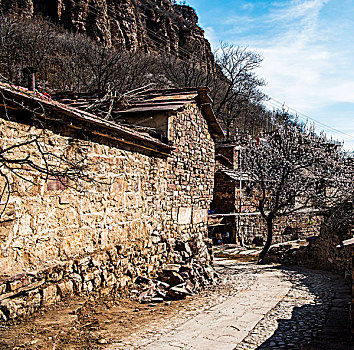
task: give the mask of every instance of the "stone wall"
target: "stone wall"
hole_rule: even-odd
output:
[[[246,245],[250,245],[256,242],[263,245],[262,241],[265,242],[267,231],[266,223],[262,218],[259,213],[248,213],[250,214],[234,215],[226,215],[224,216],[215,214],[211,216],[211,220],[220,220],[220,226],[215,226],[210,230],[209,234],[212,238],[217,233],[221,233],[222,237],[228,231],[230,235],[230,239],[232,243],[239,243],[242,239]],[[310,213],[298,213],[289,216],[278,218],[274,220],[273,235],[273,244],[277,243],[281,243],[293,240],[304,239],[311,236],[319,234],[322,218]]]
[[[319,236],[310,238],[308,246],[303,250],[298,252],[298,262],[305,263],[341,274],[344,278],[346,282],[352,286],[352,302],[350,307],[351,317],[351,322],[352,340],[354,340],[354,237],[354,225],[349,223],[338,229],[333,228],[329,226],[323,225]]]
[[[320,226],[322,219],[312,213],[302,212],[278,218],[274,220],[273,230],[274,232],[273,243],[281,243],[293,240],[303,239],[307,237],[319,234]],[[256,237],[261,236],[266,237],[267,228],[264,219],[262,219],[260,215],[246,215],[240,217],[240,229],[244,236],[246,244],[251,244]]]
[[[167,209],[172,211],[171,224],[171,230],[183,235],[187,238],[194,232],[198,231],[202,235],[207,236],[207,226],[208,212],[213,197],[214,179],[215,155],[214,142],[208,130],[208,125],[195,104],[187,106],[184,110],[170,117],[169,124],[169,136],[176,148],[169,159],[167,168],[168,186],[168,195],[171,200],[171,207]]]
[[[333,230],[323,225],[319,236],[309,238],[309,245],[307,249],[307,260],[315,262],[317,266],[326,269],[341,272],[347,280],[351,275],[352,263],[350,247],[341,247],[342,242],[352,237],[352,233],[350,228],[346,228],[342,230]]]
[[[225,166],[231,169],[235,170],[239,168],[239,161],[240,153],[239,146],[236,146],[232,144],[229,145],[227,144],[220,143],[216,145],[216,150],[215,150],[217,161],[216,167],[217,169],[225,167]]]
[[[12,177],[10,199],[0,222],[0,299],[1,315],[3,319],[14,318],[32,312],[40,306],[54,303],[66,295],[78,294],[123,287],[133,283],[137,276],[153,276],[164,262],[183,261],[183,256],[174,251],[174,239],[190,240],[194,242],[194,255],[208,261],[209,257],[203,241],[207,231],[207,213],[212,197],[214,169],[214,143],[209,133],[207,123],[194,103],[179,111],[169,119],[170,140],[176,148],[167,159],[145,155],[138,152],[122,150],[112,145],[80,140],[69,136],[61,136],[59,132],[45,131],[45,146],[47,151],[59,156],[65,155],[70,159],[79,159],[83,154],[88,172],[95,181],[80,181],[80,192],[72,188],[69,180],[61,181],[41,178],[38,173],[22,169],[34,183]],[[0,119],[0,147],[7,147],[39,132],[35,127]],[[12,157],[30,156],[36,161],[41,160],[37,150],[33,145],[16,150]],[[55,164],[55,157],[50,160]]]

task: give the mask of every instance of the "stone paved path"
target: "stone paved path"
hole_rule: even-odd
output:
[[[345,325],[349,322],[344,318],[348,315],[349,290],[338,277],[317,271],[297,268],[287,269],[271,266],[257,266],[253,264],[237,264],[229,260],[219,260],[216,267],[224,278],[224,282],[234,286],[235,293],[220,295],[216,290],[206,301],[206,307],[198,307],[191,313],[187,312],[178,319],[169,320],[169,324],[163,323],[154,326],[152,330],[133,335],[126,343],[108,346],[107,350],[120,349],[171,350],[180,349],[197,350],[227,350],[300,349],[310,343],[324,346],[313,349],[354,349],[349,344],[335,346],[334,343],[347,343],[348,335]],[[329,341],[334,347],[325,346]]]
[[[250,329],[253,329],[256,325],[264,316],[270,310],[287,294],[291,286],[290,282],[282,279],[282,273],[278,270],[274,271],[266,271],[258,276],[256,282],[248,289],[241,292],[222,303],[215,306],[193,318],[171,332],[158,341],[154,342],[145,348],[146,350],[195,349],[233,350],[236,344],[242,341],[247,335]]]

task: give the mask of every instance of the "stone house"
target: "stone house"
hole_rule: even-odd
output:
[[[201,259],[209,259],[203,239],[207,236],[207,215],[213,195],[214,173],[214,141],[224,135],[214,116],[207,88],[150,92],[140,96],[139,102],[121,111],[115,110],[111,117],[116,120],[124,116],[129,127],[123,126],[66,104],[55,101],[49,97],[5,84],[0,84],[0,141],[1,169],[0,186],[9,192],[8,203],[2,198],[0,224],[0,316],[6,320],[32,312],[42,305],[49,305],[68,295],[100,291],[105,292],[128,285],[138,276],[151,276],[166,262],[183,261],[183,256],[173,249],[177,238],[194,242],[193,253]],[[2,160],[9,160],[30,159],[33,166],[23,166],[11,171]],[[44,166],[60,171],[61,176],[43,176],[36,170]],[[62,169],[73,164],[86,175],[76,178],[72,170]],[[157,133],[164,137],[156,138]]]
[[[216,147],[216,162],[214,182],[214,194],[211,208],[212,212],[209,218],[209,235],[216,244],[218,239],[228,243],[241,243],[250,244],[254,243],[261,244],[265,234],[267,232],[265,223],[252,204],[252,199],[248,195],[249,182],[247,176],[239,166],[242,155],[242,147],[238,144],[217,142]],[[290,216],[278,218],[274,223],[274,243],[279,243],[306,237],[311,235],[315,235],[319,233],[319,224],[321,219],[317,217],[311,212],[300,212]]]

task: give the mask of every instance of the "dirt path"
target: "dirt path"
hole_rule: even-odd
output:
[[[303,345],[315,341],[319,344],[326,341],[344,343],[347,336],[345,332],[345,320],[348,304],[349,291],[338,277],[316,271],[301,269],[284,269],[274,266],[258,266],[251,263],[237,263],[231,260],[220,259],[216,261],[216,266],[222,277],[222,282],[215,288],[182,301],[160,304],[154,307],[139,304],[131,299],[112,298],[110,295],[99,298],[93,296],[84,302],[78,299],[74,299],[14,325],[0,327],[0,349],[104,349],[108,350],[125,349],[144,349],[148,350],[169,349],[235,349],[239,350],[264,349],[300,349]],[[339,323],[342,331],[342,340],[338,338],[329,340],[328,335],[338,333]],[[326,337],[321,331],[324,327]]]

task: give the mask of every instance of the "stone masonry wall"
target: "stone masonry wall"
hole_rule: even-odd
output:
[[[81,182],[81,193],[53,179],[41,179],[37,173],[28,173],[34,184],[13,177],[10,200],[0,221],[0,318],[9,319],[32,312],[41,306],[54,303],[67,295],[86,293],[124,287],[134,282],[137,276],[153,276],[162,264],[184,260],[173,250],[175,238],[194,241],[194,254],[207,262],[209,258],[203,239],[207,231],[207,212],[212,198],[214,166],[214,143],[210,136],[207,123],[200,113],[196,105],[190,105],[170,118],[170,139],[177,148],[167,159],[151,157],[135,152],[126,151],[106,145],[64,137],[47,130],[45,134],[47,150],[56,154],[76,158],[83,153],[87,157],[88,170],[98,183]],[[5,147],[22,140],[28,135],[40,132],[33,127],[0,119],[0,147]],[[29,154],[38,160],[39,156],[34,146],[15,151],[14,158]]]
[[[287,216],[274,219],[273,233],[274,231],[273,244],[281,243],[293,240],[303,239],[307,237],[319,234],[320,226],[322,219],[311,213],[304,213],[301,212]],[[240,216],[240,226],[244,236],[246,244],[251,244],[255,237],[260,236],[266,237],[267,228],[265,221],[259,215]]]
[[[237,196],[238,192],[236,189],[237,184],[231,181],[229,177],[225,173],[221,172],[215,172],[215,180],[214,195],[213,199],[212,208],[216,213],[233,213],[239,210],[239,199]]]
[[[208,130],[208,125],[195,104],[190,104],[182,111],[169,118],[169,136],[176,148],[168,162],[168,195],[171,199],[171,204],[172,218],[169,226],[171,231],[175,231],[189,239],[195,232],[207,238],[207,227],[208,211],[213,197],[214,179],[215,155],[214,142]]]
[[[354,340],[354,243],[353,239],[354,235],[354,228],[352,224],[348,224],[340,229],[334,229],[326,225],[322,225],[320,235],[316,237],[310,237],[308,246],[303,250],[298,252],[298,262],[305,263],[324,269],[330,270],[341,274],[344,278],[346,282],[352,286],[352,300],[350,308],[352,340]],[[349,244],[342,244],[347,240],[352,242]]]
[[[240,240],[243,238],[245,244],[250,245],[254,243],[261,244],[265,242],[267,231],[266,223],[258,213],[251,213],[239,217],[235,215],[231,216],[212,215],[211,218],[214,219],[220,218],[221,219],[220,225],[212,229],[210,233],[211,237],[215,237],[216,233],[220,233],[223,237],[227,231],[229,233],[231,242],[235,243],[240,243]],[[321,218],[309,213],[299,213],[275,219],[273,230],[273,244],[286,242],[293,240],[304,239],[309,236],[318,235],[320,230]]]

